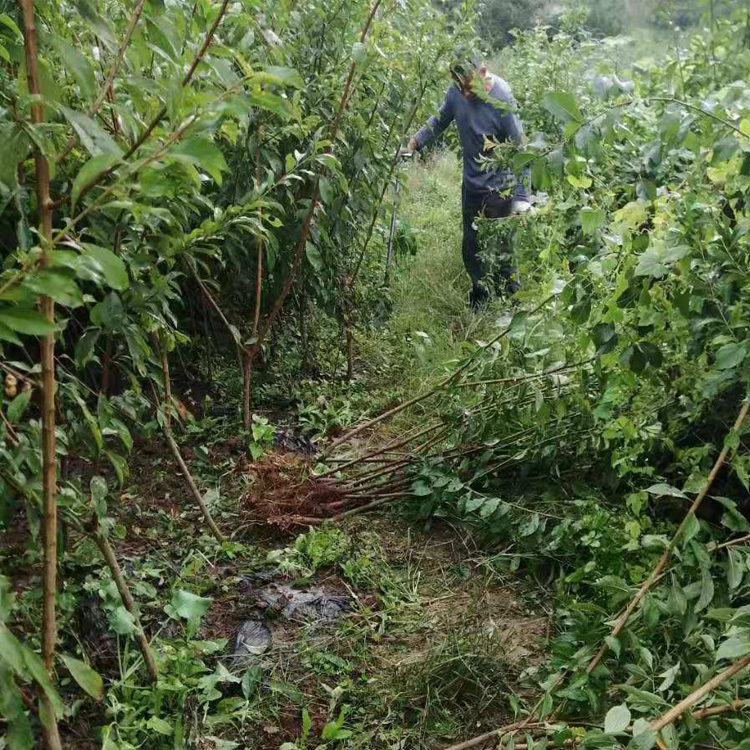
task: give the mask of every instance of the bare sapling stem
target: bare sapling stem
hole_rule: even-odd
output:
[[[617,637],[627,623],[630,616],[659,577],[664,569],[674,548],[687,525],[693,517],[705,498],[709,490],[725,462],[730,449],[726,440],[705,483],[683,519],[657,564],[616,622],[611,633],[612,637]],[[738,432],[745,421],[750,405],[750,400],[745,399],[732,429],[733,432]],[[608,646],[605,640],[587,667],[587,673],[591,674],[608,650]]]
[[[115,552],[106,536],[102,532],[97,519],[94,515],[90,525],[92,537],[105,560],[109,568],[118,590],[124,607],[133,616],[136,629],[135,637],[147,668],[150,682],[155,683],[158,679],[158,672],[155,659],[147,638],[141,624],[135,603],[119,564]]]
[[[444,750],[467,750],[492,741],[497,745],[504,736],[516,730],[521,729],[530,728],[536,725],[521,721],[519,721],[482,734],[468,740],[443,749]]]
[[[154,336],[154,344],[157,351],[160,355],[162,369],[164,392],[163,415],[163,430],[166,441],[195,500],[199,506],[206,522],[213,536],[221,543],[226,540],[214,521],[207,505],[180,451],[171,427],[171,404],[172,400],[171,383],[167,354],[165,348],[161,346],[155,334]]]
[[[243,349],[242,367],[243,377],[243,426],[246,432],[251,429],[251,393],[255,343]],[[252,334],[255,340],[257,336],[260,320],[262,296],[263,264],[265,245],[262,231],[258,237],[256,267],[256,276],[255,299]],[[262,169],[260,141],[262,129],[262,123],[258,128],[256,151],[256,188],[260,191],[261,185]],[[258,206],[258,219],[262,228],[262,208]]]
[[[439,382],[436,386],[424,393],[414,397],[372,419],[357,426],[331,444],[322,457],[330,455],[331,451],[344,444],[363,431],[372,427],[431,397],[455,381],[466,371],[474,365],[479,354],[500,341],[510,332],[512,325],[512,323],[486,344],[478,349],[467,361]],[[527,314],[533,315],[549,303],[554,298],[552,294]]]
[[[189,85],[198,66],[202,61],[212,42],[217,29],[227,11],[229,0],[223,0],[216,17],[204,40],[203,44],[194,57],[182,81],[183,88]],[[127,162],[151,136],[153,132],[167,114],[167,108],[165,104],[159,110],[144,131],[136,140],[124,155],[122,161]],[[81,189],[79,200],[94,187],[116,170],[116,165],[101,172],[90,182]]]
[[[392,452],[414,441],[423,435],[435,430],[439,428],[443,425],[442,421],[438,421],[399,441],[391,441],[381,448],[375,451],[350,460],[338,459],[328,459],[332,462],[344,461],[340,466],[329,470],[317,476],[319,478],[325,478],[343,470],[357,465],[364,462],[368,462],[383,454]]]
[[[42,658],[46,670],[52,675],[56,643],[57,537],[57,473],[55,427],[55,384],[54,331],[43,336],[41,342],[43,504],[43,583]],[[52,234],[52,203],[50,193],[50,172],[48,160],[37,145],[34,152],[39,233],[42,253],[40,263],[42,269],[51,266],[50,250]],[[22,16],[27,79],[29,94],[40,97],[37,38],[33,0],[18,0]],[[49,750],[62,750],[55,713],[44,691],[39,690],[40,698],[47,720],[42,723],[45,742]],[[51,297],[42,294],[39,301],[42,315],[50,324],[54,324],[54,303]],[[43,107],[38,100],[31,105],[31,119],[34,126],[40,126],[44,121]]]

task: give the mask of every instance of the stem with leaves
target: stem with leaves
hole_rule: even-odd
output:
[[[273,308],[258,333],[252,348],[252,357],[254,358],[275,322],[293,285],[305,251],[307,240],[311,227],[313,218],[319,202],[320,194],[320,175],[318,175],[310,202],[295,250],[291,269],[279,295],[275,300]],[[349,99],[356,66],[356,60],[352,59],[340,102],[332,124],[329,136],[330,144],[326,149],[326,154],[331,154],[338,134],[343,114],[346,109]],[[373,20],[382,0],[375,0],[369,12],[360,36],[360,44],[365,41]]]
[[[43,516],[43,544],[44,548],[43,589],[42,656],[45,668],[52,674],[56,642],[57,537],[57,473],[55,431],[55,390],[54,331],[52,330],[41,339]],[[40,126],[44,121],[44,109],[38,99],[40,95],[37,36],[33,0],[18,0],[22,15],[27,78],[29,93],[38,98],[31,106],[31,118],[33,126]],[[50,195],[50,172],[48,160],[37,146],[34,153],[41,253],[40,265],[43,269],[51,266],[50,247],[52,232],[52,203]],[[62,748],[55,715],[44,691],[39,691],[43,712],[47,719],[43,724],[45,742],[50,750]],[[52,328],[54,324],[54,303],[51,297],[44,295],[40,298],[41,313]]]
[[[730,450],[729,443],[726,441],[706,481],[662,555],[657,564],[616,622],[610,635],[616,638],[625,626],[631,615],[640,603],[646,594],[661,575],[669,559],[670,555],[688,524],[693,521],[697,510],[701,505],[724,463]],[[750,400],[744,399],[740,411],[732,428],[732,433],[737,433],[745,422],[750,406]],[[606,653],[609,647],[606,640],[587,667],[587,673],[591,674]]]

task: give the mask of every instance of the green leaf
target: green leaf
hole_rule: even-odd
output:
[[[639,750],[650,750],[656,745],[656,737],[652,729],[648,726],[648,722],[646,722],[646,726],[637,730],[634,728],[633,734],[634,734],[633,740],[628,745],[628,749]]]
[[[619,639],[614,636],[610,635],[605,637],[605,641],[607,645],[614,655],[619,658],[621,651],[621,644]]]
[[[733,368],[742,364],[747,354],[747,344],[743,342],[739,343],[730,343],[723,346],[716,352],[716,365],[721,370]]]
[[[100,154],[109,154],[122,155],[121,149],[108,133],[101,128],[93,119],[82,113],[60,105],[60,109],[68,120],[80,139],[81,143],[93,157]]]
[[[243,676],[241,684],[243,694],[246,699],[248,699],[253,695],[262,676],[261,667],[256,665],[248,669]]]
[[[278,115],[283,119],[289,119],[292,115],[294,111],[289,101],[277,94],[269,91],[256,91],[250,93],[249,98],[252,105],[271,112]]]
[[[99,175],[113,167],[120,162],[120,156],[115,153],[103,153],[98,155],[94,156],[85,163],[78,172],[72,186],[71,195],[71,201],[74,209],[82,190],[89,184],[94,182]]]
[[[570,313],[571,320],[577,325],[581,325],[585,324],[589,317],[591,310],[591,302],[590,298],[586,298],[572,306]]]
[[[487,518],[493,514],[497,509],[501,502],[502,502],[500,498],[493,497],[488,499],[482,506],[479,514],[481,518]]]
[[[570,173],[567,177],[567,181],[574,187],[580,189],[586,189],[591,187],[593,183],[592,179],[586,175],[578,176]]]
[[[94,324],[101,325],[110,330],[117,330],[125,323],[125,311],[121,300],[118,294],[113,291],[108,294],[101,302],[94,306],[91,312],[91,319]]]
[[[86,57],[76,48],[60,37],[54,37],[53,43],[63,62],[67,71],[73,75],[79,86],[84,97],[89,99],[93,99],[95,92],[96,84],[94,71]]]
[[[2,145],[2,160],[0,160],[0,181],[9,186],[14,185],[17,179],[17,167],[26,157],[29,151],[30,145],[28,134],[20,126],[13,122],[8,122],[0,126],[0,141]]]
[[[54,332],[56,328],[54,324],[49,322],[36,310],[20,308],[6,308],[0,311],[0,322],[6,325],[11,329],[27,335],[43,335]]]
[[[6,664],[17,675],[22,675],[24,670],[24,663],[23,648],[18,640],[4,624],[0,623],[0,660]]]
[[[745,572],[744,557],[736,550],[729,548],[728,555],[728,564],[727,577],[730,590],[734,590],[740,586],[744,577]]]
[[[617,344],[618,338],[615,332],[615,326],[611,323],[599,323],[591,330],[591,337],[597,349],[597,354],[602,354],[607,353],[613,350]]]
[[[306,257],[316,271],[321,271],[323,267],[323,259],[321,254],[317,247],[310,242],[306,242]]]
[[[645,369],[647,362],[645,356],[638,346],[631,345],[624,349],[619,359],[621,364],[637,374],[641,373]]]
[[[594,233],[603,223],[605,215],[603,210],[599,209],[595,209],[588,207],[584,207],[580,213],[581,226],[584,234],[590,235]]]
[[[23,391],[13,398],[7,409],[7,418],[10,423],[15,425],[19,423],[28,405],[32,391],[28,391]]]
[[[321,177],[319,183],[319,189],[322,201],[326,204],[329,204],[333,196],[333,192],[330,181],[326,177]]]
[[[105,281],[108,286],[118,291],[123,291],[129,287],[129,279],[126,266],[122,259],[106,248],[88,243],[83,243],[84,252],[79,258],[78,268],[80,276],[99,283]]]
[[[574,97],[570,94],[565,92],[548,93],[544,98],[544,106],[552,115],[566,122],[572,121],[578,123],[583,123],[583,118]]]
[[[546,159],[538,158],[532,163],[531,170],[531,179],[533,188],[537,190],[546,190],[551,186],[552,182],[547,165]]]
[[[472,512],[481,508],[483,508],[488,499],[481,495],[474,495],[476,496],[471,496],[466,500],[465,507],[466,512]]]
[[[298,88],[304,88],[304,82],[297,70],[293,68],[272,66],[269,66],[259,73],[254,74],[254,80],[259,80],[280,85],[289,85]]]
[[[634,273],[637,276],[645,276],[653,278],[663,278],[668,272],[667,266],[662,263],[660,258],[653,250],[647,250],[639,256],[639,260]]]
[[[535,512],[530,517],[530,518],[519,525],[518,533],[522,537],[530,536],[537,531],[540,525],[540,518],[539,514]]]
[[[48,296],[61,305],[73,308],[81,306],[83,302],[83,297],[74,279],[64,274],[54,270],[43,269],[37,271],[24,280],[23,286],[36,294]]]
[[[83,367],[93,359],[96,344],[101,334],[100,329],[92,329],[85,332],[77,342],[75,348],[75,359],[79,367]]]
[[[700,529],[700,522],[693,512],[685,518],[685,525],[682,533],[683,539],[683,543],[686,543],[696,536]]]
[[[712,602],[714,595],[714,584],[709,569],[703,569],[702,574],[700,594],[699,598],[695,606],[695,612],[698,613],[704,609]]]
[[[15,36],[17,41],[20,41],[22,39],[22,35],[20,29],[10,16],[5,13],[0,13],[0,23],[8,28]]]
[[[93,698],[98,701],[102,699],[103,695],[103,682],[100,675],[86,663],[73,657],[64,654],[60,654],[62,659],[72,676],[81,688]]]
[[[176,613],[181,617],[191,622],[195,622],[203,616],[210,606],[212,599],[203,597],[182,589],[179,589],[173,594],[171,603]]]
[[[159,734],[167,736],[172,735],[174,730],[173,725],[161,718],[156,716],[150,716],[146,726]]]
[[[610,734],[618,734],[624,732],[630,724],[631,717],[631,713],[626,704],[621,704],[611,708],[607,713],[605,717],[604,728],[605,733]]]
[[[352,47],[352,58],[357,64],[361,64],[364,60],[366,56],[367,52],[366,46],[360,42],[356,42]]]
[[[28,672],[43,690],[49,701],[51,707],[54,713],[57,717],[61,716],[64,708],[62,701],[59,695],[52,684],[41,659],[36,653],[25,647],[22,647],[24,658]]]
[[[727,659],[735,659],[747,655],[750,651],[750,632],[745,631],[742,635],[733,636],[727,639],[722,643],[716,653],[715,658],[716,661]]]
[[[750,524],[745,516],[739,511],[735,502],[728,498],[717,496],[713,498],[720,503],[727,511],[721,515],[721,524],[732,531],[737,532],[746,532],[750,531]]]
[[[666,483],[658,483],[650,486],[646,491],[651,494],[658,496],[670,496],[684,499],[688,499],[684,493],[678,489]]]
[[[184,161],[200,168],[209,173],[218,185],[222,185],[222,172],[229,169],[222,152],[208,136],[203,135],[194,137],[179,144],[168,152],[167,157]]]
[[[680,668],[680,664],[679,662],[674,665],[663,672],[660,676],[664,679],[657,689],[660,692],[664,692],[672,686]]]
[[[117,634],[124,635],[130,635],[136,632],[135,620],[132,614],[126,610],[124,606],[120,605],[113,611],[109,615],[108,619],[111,627]]]

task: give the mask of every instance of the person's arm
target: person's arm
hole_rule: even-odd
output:
[[[421,151],[439,136],[448,126],[454,119],[451,88],[446,93],[445,97],[438,111],[437,115],[431,117],[425,125],[410,139],[409,146],[411,150],[416,150]]]

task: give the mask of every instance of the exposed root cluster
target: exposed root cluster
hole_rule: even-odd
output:
[[[335,515],[330,503],[340,502],[344,495],[333,480],[316,478],[311,475],[311,461],[309,457],[292,454],[269,454],[260,461],[249,465],[248,470],[252,477],[252,485],[243,499],[243,504],[253,518],[288,531],[296,527],[319,523],[324,519]]]

